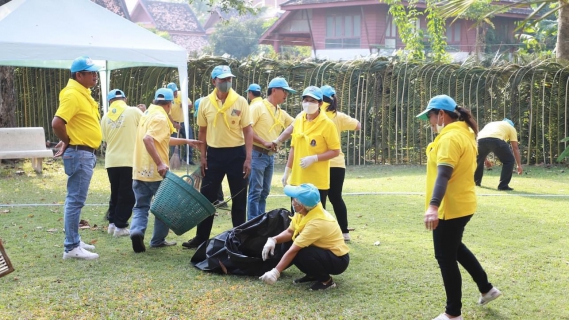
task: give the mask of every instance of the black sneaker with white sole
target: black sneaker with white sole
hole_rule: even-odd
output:
[[[131,233],[130,238],[132,242],[132,247],[135,253],[141,253],[146,251],[146,249],[144,243],[144,235],[140,233]]]
[[[336,287],[336,285],[332,278],[331,278],[325,283],[323,283],[319,281],[315,282],[310,288],[311,291],[332,289]]]

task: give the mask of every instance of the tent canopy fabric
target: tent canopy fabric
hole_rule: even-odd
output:
[[[188,122],[188,109],[187,50],[88,0],[13,0],[0,8],[0,65],[69,69],[73,60],[80,56],[89,56],[95,63],[105,68],[101,73],[101,87],[105,98],[108,91],[109,72],[116,69],[141,66],[157,66],[178,68],[183,107],[186,122]],[[106,113],[108,101],[102,101]]]

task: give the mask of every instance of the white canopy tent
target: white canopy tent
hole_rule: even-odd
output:
[[[188,123],[188,99],[187,50],[139,26],[88,0],[13,0],[0,7],[0,65],[69,69],[73,60],[80,56],[88,56],[97,64],[105,68],[101,71],[101,89],[104,94],[103,105],[106,114],[108,106],[106,95],[109,90],[110,72],[116,69],[141,66],[177,67],[179,76],[185,122]],[[190,130],[186,125],[186,138]]]

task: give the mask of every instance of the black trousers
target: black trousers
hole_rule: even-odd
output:
[[[478,140],[478,147],[477,166],[474,177],[476,185],[480,185],[481,183],[484,171],[484,161],[491,151],[499,159],[502,164],[502,167],[498,189],[507,188],[511,180],[513,168],[514,168],[515,160],[513,153],[508,143],[503,140],[496,138],[483,138]]]
[[[345,177],[345,168],[331,167],[330,170],[330,188],[328,191],[328,196],[332,205],[336,218],[341,229],[343,233],[349,233],[348,229],[348,225],[347,210],[345,203],[342,197],[342,193],[343,185]],[[321,196],[324,208],[326,204],[326,198]]]
[[[245,146],[225,148],[217,148],[207,147],[207,169],[203,178],[200,192],[213,204],[218,198],[218,194],[224,177],[227,176],[229,186],[232,200],[231,212],[233,228],[246,222],[247,189],[248,185],[248,179],[244,179],[243,166],[246,156]],[[214,220],[214,216],[210,216],[199,224],[197,227],[196,237],[200,240],[205,241],[209,239]]]
[[[313,246],[309,246],[298,251],[298,252],[292,262],[299,270],[309,276],[314,277],[317,281],[324,282],[330,279],[330,274],[335,275],[343,273],[347,268],[349,264],[349,254],[339,257],[337,256],[329,250],[327,250]]]
[[[439,224],[433,232],[434,253],[441,271],[447,299],[445,312],[450,315],[455,316],[461,315],[462,279],[458,264],[459,262],[471,276],[477,285],[480,292],[485,293],[491,290],[493,286],[488,281],[487,275],[477,259],[474,255],[462,242],[463,233],[466,225],[473,215],[455,219],[445,220],[439,220]]]
[[[110,183],[111,191],[111,195],[109,203],[108,216],[109,223],[114,223],[117,228],[124,228],[128,227],[128,221],[131,217],[133,208],[135,204],[135,197],[132,188],[132,167],[113,167],[111,168],[107,168],[107,172]]]
[[[326,208],[326,199],[329,190],[323,190],[319,189],[320,199],[324,209]],[[292,199],[294,198],[291,198],[291,212],[294,213],[294,208],[292,205]]]

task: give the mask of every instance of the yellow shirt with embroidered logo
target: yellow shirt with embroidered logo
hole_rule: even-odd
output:
[[[170,159],[168,157],[170,136],[174,131],[167,114],[163,107],[157,105],[151,104],[147,111],[141,117],[137,132],[134,148],[133,165],[133,179],[150,182],[164,180],[158,172],[156,164],[146,149],[143,139],[146,135],[151,136],[154,140],[154,144],[160,158],[163,163],[168,164]]]
[[[344,113],[340,112],[326,112],[323,106],[323,110],[329,118],[333,121],[336,127],[340,141],[341,143],[341,131],[355,130],[359,122],[358,120],[351,117]],[[330,167],[345,168],[345,155],[340,148],[340,154],[336,157],[330,160]]]
[[[293,242],[297,246],[304,248],[312,245],[322,249],[329,250],[339,257],[343,256],[349,252],[349,248],[345,243],[342,233],[337,221],[322,207],[320,202],[318,206],[310,211],[304,216],[298,213],[293,216],[289,229],[298,234]],[[311,219],[310,215],[322,215],[326,218],[315,218]],[[305,218],[309,221],[304,222]]]
[[[330,161],[317,161],[305,169],[300,167],[300,160],[304,157],[323,153],[329,150],[339,150],[341,147],[337,131],[333,122],[324,113],[320,112],[318,116],[311,121],[306,120],[306,112],[301,112],[295,119],[293,124],[294,128],[292,133],[291,146],[294,147],[294,158],[291,175],[291,185],[299,185],[303,183],[311,183],[321,190],[328,190],[330,182]]]
[[[174,97],[174,98],[170,112],[170,115],[173,121],[180,122],[184,122],[184,117],[182,105],[182,99],[180,94],[179,91],[177,97]],[[188,98],[188,107],[190,108],[191,104],[192,106],[192,101]]]
[[[262,139],[269,142],[277,139],[281,132],[291,124],[293,123],[294,119],[285,111],[278,106],[274,106],[266,99],[261,99],[250,105],[252,127],[255,133]],[[264,146],[255,142],[255,145],[264,148]]]
[[[427,172],[426,189],[425,208],[428,208],[433,192],[438,171],[438,166],[443,165],[452,167],[453,171],[444,196],[439,207],[439,219],[446,220],[463,217],[474,214],[477,206],[475,190],[474,174],[476,167],[477,146],[474,133],[470,129],[466,123],[462,121],[456,121],[444,127],[440,134],[436,137],[434,141],[427,146]]]
[[[109,107],[109,112],[101,119],[101,125],[103,136],[103,140],[107,142],[105,157],[105,168],[122,167],[133,167],[133,160],[134,148],[136,141],[138,125],[143,114],[141,110],[135,107],[128,107],[125,102],[121,100],[116,100]],[[121,106],[123,109],[120,115],[114,121],[111,116],[112,110],[117,109],[117,106]]]
[[[207,127],[207,146],[217,148],[221,148],[243,146],[245,143],[243,132],[243,128],[251,124],[249,108],[246,99],[236,93],[231,89],[237,97],[235,97],[235,100],[223,114],[218,114],[218,110],[223,108],[222,101],[215,96],[215,100],[217,105],[213,105],[210,96],[204,97],[200,102],[197,119],[198,126],[203,127]]]
[[[100,146],[102,139],[102,134],[100,124],[100,116],[99,107],[96,101],[92,98],[90,89],[86,88],[78,82],[70,78],[66,87],[62,89],[59,95],[59,100],[60,104],[55,115],[66,122],[66,130],[70,140],[69,145],[84,145],[96,149]]]

